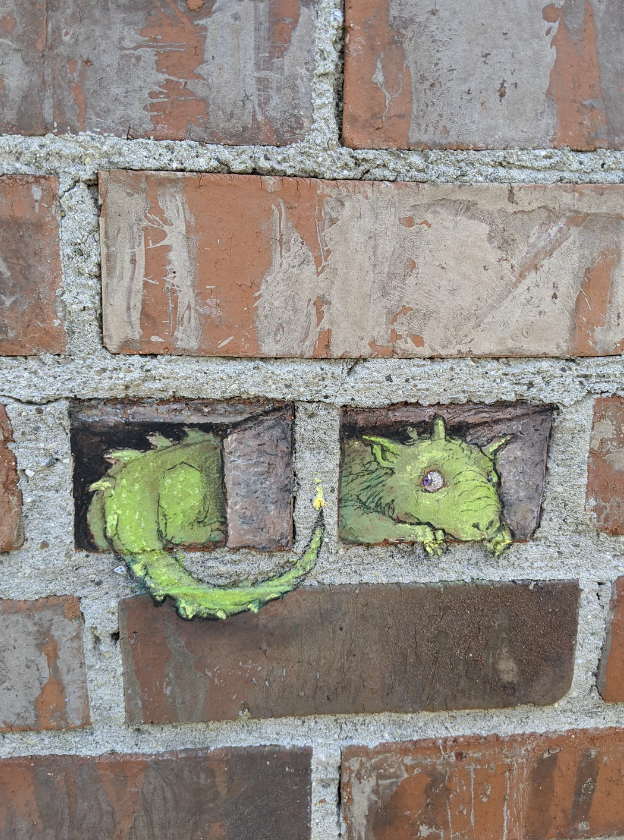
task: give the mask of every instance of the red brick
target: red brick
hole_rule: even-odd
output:
[[[7,444],[13,440],[11,426],[4,406],[0,404],[0,553],[9,551],[19,547],[23,541],[22,512],[22,496],[20,490],[15,456]]]
[[[208,142],[286,144],[303,139],[312,117],[311,82],[313,73],[315,10],[313,0],[260,0],[247,4],[232,0],[217,3],[200,0],[122,0],[86,4],[81,0],[3,0],[4,16],[0,18],[2,75],[0,131],[30,134],[93,132],[120,136]]]
[[[539,585],[517,584],[343,586],[302,588],[267,606],[258,615],[242,614],[220,622],[183,621],[169,605],[156,608],[147,596],[120,602],[120,626],[126,700],[126,716],[128,723],[163,723],[236,719],[244,711],[256,718],[325,714],[432,711],[449,709],[498,708],[528,703],[543,705],[558,701],[569,689],[572,680],[577,621],[578,584],[570,582],[547,582]]]
[[[61,286],[61,262],[60,258],[58,184],[55,177],[5,176],[0,178],[0,301],[0,355],[31,355],[44,352],[61,353],[65,348],[66,340],[63,324],[62,304],[58,296]]]
[[[624,186],[566,186],[433,185],[116,171],[101,174],[104,342],[111,352],[276,357],[465,356],[618,355],[624,348]]]
[[[429,836],[441,840],[567,840],[571,838],[608,837],[624,835],[624,809],[621,804],[624,775],[624,729],[597,730],[570,730],[560,733],[462,737],[380,745],[372,749],[358,746],[348,747],[343,752],[342,779],[343,812],[347,825],[346,840],[410,840]]]
[[[346,145],[357,148],[519,148],[570,147],[574,149],[624,148],[624,99],[621,88],[624,60],[621,45],[624,34],[624,6],[615,0],[562,0],[556,3],[520,3],[509,0],[483,0],[477,16],[463,0],[412,0],[408,4],[392,0],[346,0],[346,28],[343,135]]]
[[[595,400],[588,466],[586,501],[587,508],[595,519],[596,527],[600,530],[611,534],[624,535],[624,397],[614,396]]]
[[[249,747],[183,751],[152,755],[108,755],[100,757],[48,755],[0,760],[0,839],[5,840],[84,840],[91,837],[100,840],[199,840],[307,840],[310,836],[310,750],[306,748]]]
[[[78,599],[69,596],[26,601],[0,600],[0,673],[2,677],[2,690],[0,694],[0,731],[63,729],[74,729],[89,724],[89,712],[83,644],[83,621]]]
[[[624,577],[620,577],[614,582],[610,606],[610,614],[605,643],[602,653],[597,680],[598,690],[605,701],[615,703],[624,702]]]

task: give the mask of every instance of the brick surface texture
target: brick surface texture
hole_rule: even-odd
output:
[[[404,840],[431,836],[444,840],[500,840],[503,836],[517,840],[567,840],[571,838],[608,837],[624,834],[624,812],[621,806],[622,778],[624,774],[624,729],[575,730],[559,733],[453,738],[381,745],[373,749],[354,746],[343,751],[342,790],[348,840]]]
[[[2,677],[0,696],[0,731],[71,729],[89,724],[89,710],[83,644],[83,620],[78,599],[67,596],[28,601],[0,600],[0,673]]]
[[[202,355],[313,357],[541,356],[618,354],[624,347],[623,187],[616,186],[460,186],[318,181],[305,179],[247,176],[112,172],[101,176],[102,211],[104,340],[110,351]]]
[[[449,436],[459,436],[471,444],[483,447],[493,440],[509,437],[508,441],[498,454],[497,468],[501,481],[500,490],[504,519],[516,540],[529,540],[539,523],[549,438],[552,424],[552,407],[523,404],[487,406],[470,404],[463,406],[440,406],[400,405],[379,409],[344,408],[341,413],[341,438],[345,442],[353,438],[361,439],[363,435],[376,435],[393,439],[404,438],[406,428],[416,429],[419,434],[428,435],[431,431],[431,423],[436,416],[444,417]],[[342,530],[339,536],[346,542],[358,542],[348,537]],[[339,504],[343,501],[341,488]]]
[[[624,397],[608,397],[595,400],[588,466],[587,497],[587,508],[594,515],[597,528],[608,533],[620,535],[624,533]]]
[[[24,176],[0,177],[0,297],[2,304],[0,311],[0,355],[30,355],[38,353],[61,353],[66,346],[62,306],[59,296],[62,279],[60,258],[58,184],[56,178]]]
[[[0,553],[9,551],[20,546],[23,541],[22,510],[22,496],[18,485],[19,479],[16,467],[16,459],[14,453],[9,449],[8,445],[13,439],[11,426],[4,406],[0,404]]]
[[[265,608],[256,616],[245,614],[217,623],[185,622],[169,607],[155,608],[149,597],[121,601],[120,623],[126,694],[126,711],[128,723],[158,723],[236,719],[244,709],[254,718],[341,713],[411,712],[421,710],[506,707],[523,703],[552,704],[570,689],[576,632],[578,588],[575,583],[545,583],[532,586],[526,584],[423,586],[348,586],[301,590]]]
[[[156,755],[105,756],[98,758],[60,755],[0,760],[0,840],[61,840],[84,840],[96,837],[100,840],[236,840],[247,837],[263,840],[308,840],[310,818],[310,750],[253,747],[240,749],[192,750]]]
[[[619,577],[613,584],[610,606],[610,619],[608,623],[606,637],[599,668],[597,682],[598,689],[605,702],[616,703],[624,702],[624,577]]]
[[[346,17],[344,139],[347,145],[362,148],[434,148],[461,149],[569,147],[573,149],[624,148],[624,102],[619,80],[624,69],[621,45],[624,34],[624,13],[619,2],[564,0],[560,3],[487,0],[480,4],[478,16],[463,0],[412,0],[346,0]]]
[[[286,144],[301,139],[310,123],[312,108],[310,88],[314,46],[314,4],[308,0],[259,0],[250,4],[227,0],[216,5],[206,0],[119,0],[85,6],[81,0],[58,2],[3,0],[1,21],[0,130],[5,133],[42,134],[47,131],[107,133],[129,138],[142,137],[209,142]]]

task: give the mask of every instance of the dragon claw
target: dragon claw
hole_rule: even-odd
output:
[[[506,525],[501,524],[491,539],[487,540],[487,548],[494,557],[498,557],[512,544],[513,540],[512,535],[509,529]]]
[[[426,552],[431,556],[439,557],[443,555],[445,548],[445,532],[439,529],[435,530],[430,529],[423,540],[423,546]]]

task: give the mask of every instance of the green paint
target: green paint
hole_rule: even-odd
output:
[[[147,452],[124,450],[111,453],[107,458],[113,463],[106,475],[89,489],[95,492],[88,511],[88,520],[95,543],[102,550],[112,550],[123,558],[131,571],[147,588],[157,602],[172,597],[180,615],[188,619],[196,617],[223,619],[243,611],[256,612],[269,601],[282,597],[297,586],[315,565],[324,531],[321,501],[314,501],[319,514],[311,542],[301,558],[293,561],[288,571],[255,585],[228,587],[210,586],[199,581],[187,571],[179,557],[167,550],[177,546],[196,547],[224,543],[226,526],[222,471],[221,443],[216,436],[193,429],[187,431],[185,440],[177,444],[157,434],[150,438],[155,448]]]
[[[380,437],[368,436],[347,441],[342,473],[340,504],[340,536],[343,541],[353,543],[377,543],[400,540],[422,542],[429,554],[440,555],[446,537],[462,541],[486,541],[489,550],[497,557],[510,545],[513,536],[502,520],[502,504],[498,490],[500,480],[496,467],[496,452],[507,442],[508,438],[493,441],[482,449],[463,440],[447,436],[443,418],[436,416],[430,436],[420,436],[408,429],[412,441],[406,444]]]

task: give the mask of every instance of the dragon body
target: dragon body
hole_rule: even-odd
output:
[[[247,610],[256,612],[269,601],[282,597],[296,586],[314,566],[323,540],[322,495],[318,496],[315,505],[319,513],[311,541],[301,558],[294,560],[286,571],[257,584],[228,587],[211,586],[198,580],[185,568],[181,558],[171,550],[180,547],[201,547],[224,544],[226,523],[221,442],[215,435],[191,428],[182,442],[173,442],[159,435],[150,438],[154,448],[146,452],[128,449],[109,453],[107,457],[112,464],[105,476],[89,488],[95,492],[88,510],[88,521],[95,544],[101,550],[112,550],[124,559],[129,569],[146,587],[156,601],[172,598],[180,615],[185,618],[201,617],[222,619]]]
[[[340,496],[340,537],[346,543],[381,543],[387,541],[410,541],[422,543],[427,553],[439,555],[447,538],[463,541],[485,541],[493,555],[501,554],[512,542],[511,532],[502,519],[503,508],[499,493],[500,478],[497,469],[497,451],[507,442],[507,438],[498,439],[481,448],[447,435],[443,418],[435,417],[430,435],[419,435],[413,430],[408,430],[412,442],[406,444],[382,437],[368,436],[347,441],[344,455]]]

